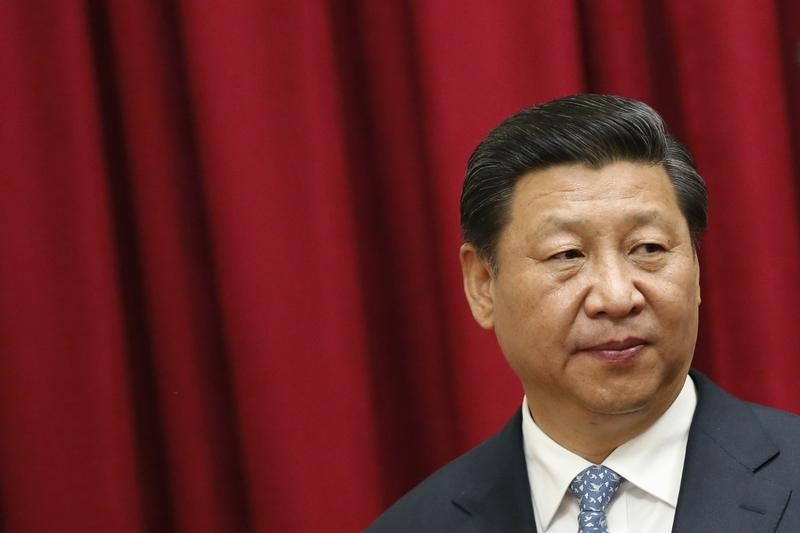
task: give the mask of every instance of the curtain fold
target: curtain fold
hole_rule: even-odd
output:
[[[0,428],[0,530],[16,533],[48,531],[182,532],[357,531],[425,475],[494,432],[520,403],[522,391],[490,334],[474,325],[464,298],[458,265],[460,188],[468,155],[489,129],[516,110],[556,97],[586,91],[629,95],[651,103],[692,150],[711,191],[710,229],[701,246],[703,305],[696,365],[742,398],[800,412],[796,388],[800,275],[800,10],[792,1],[560,2],[509,0],[497,3],[324,1],[139,2],[15,1],[0,3]]]

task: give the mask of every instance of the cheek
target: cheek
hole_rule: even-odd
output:
[[[558,287],[519,283],[502,292],[502,297],[496,302],[495,315],[495,330],[500,346],[508,359],[526,360],[525,365],[534,365],[543,359],[561,353],[575,319],[576,299],[569,287]]]
[[[652,289],[651,302],[661,323],[662,331],[675,337],[675,341],[681,343],[693,343],[696,336],[698,323],[699,311],[698,289],[694,279],[687,275],[677,280],[664,280]]]
[[[694,259],[687,257],[683,257],[682,260],[671,263],[660,275],[665,291],[675,295],[679,295],[696,302],[699,295],[699,267]]]
[[[518,329],[518,333],[525,333],[535,330],[539,332],[543,327],[547,330],[552,328],[559,330],[559,326],[574,307],[575,298],[570,289],[562,284],[549,283],[540,276],[532,275],[528,276],[520,276],[511,283],[504,284],[499,290],[495,302],[497,319],[503,323]]]

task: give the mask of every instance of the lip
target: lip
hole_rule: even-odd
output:
[[[647,344],[645,340],[635,337],[629,337],[621,340],[613,339],[602,343],[581,348],[579,352],[601,359],[605,361],[615,363],[628,361],[633,359],[643,351]]]

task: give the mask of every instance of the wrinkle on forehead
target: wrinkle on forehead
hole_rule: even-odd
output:
[[[541,187],[543,181],[554,181],[552,176],[538,176],[534,174],[530,174],[517,183],[515,192],[522,188],[526,188],[526,204],[556,196],[560,200],[566,199],[572,201],[613,200],[633,199],[642,194],[650,191],[661,190],[664,186],[662,180],[653,180],[653,185],[633,184],[628,184],[625,191],[619,190],[617,176],[595,176],[596,182],[591,184],[585,183],[585,177],[566,175],[558,178],[559,183],[549,189]],[[609,185],[601,191],[597,190],[597,182]],[[528,184],[534,185],[534,180],[538,181],[534,187],[534,191],[529,191]],[[563,183],[564,180],[573,180],[577,183]],[[670,190],[672,189],[671,184],[667,181]]]
[[[517,184],[509,214],[511,223],[532,229],[537,233],[556,230],[580,230],[607,220],[606,216],[619,215],[617,222],[632,227],[656,224],[672,223],[669,217],[680,209],[671,183],[664,172],[653,173],[651,166],[641,166],[631,163],[618,163],[599,170],[589,169],[582,165],[570,165],[529,173]]]
[[[643,165],[631,162],[615,162],[597,169],[593,169],[582,164],[559,165],[545,169],[528,172],[516,183],[513,198],[519,197],[520,189],[525,189],[526,204],[535,201],[555,197],[561,200],[580,201],[603,200],[618,200],[633,199],[639,195],[651,192],[658,193],[668,191],[674,195],[674,189],[663,168],[659,165]],[[645,178],[645,182],[630,182],[631,173]],[[661,169],[661,173],[652,174],[653,167]],[[619,182],[626,182],[623,186]]]
[[[556,212],[547,214],[540,224],[558,228],[568,229],[594,223],[583,216],[576,216],[566,215]],[[625,213],[624,217],[625,221],[633,225],[645,225],[664,218],[664,214],[661,210],[653,208],[645,208]]]

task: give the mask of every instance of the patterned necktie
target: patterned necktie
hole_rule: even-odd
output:
[[[568,490],[578,498],[580,509],[579,518],[579,533],[608,533],[607,519],[605,509],[619,488],[624,479],[614,471],[604,466],[593,465],[580,472],[571,483]]]

